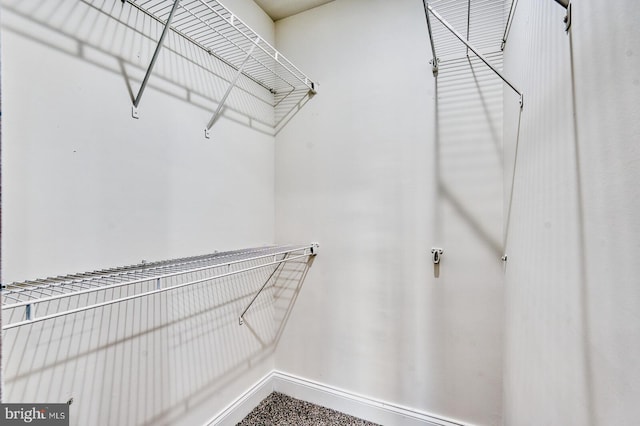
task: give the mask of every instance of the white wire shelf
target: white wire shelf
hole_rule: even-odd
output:
[[[2,306],[3,330],[14,328],[131,300],[199,284],[210,284],[219,279],[260,269],[271,268],[272,273],[246,308],[239,316],[241,326],[243,322],[243,316],[269,281],[279,266],[287,262],[316,255],[319,246],[314,243],[305,245],[274,246],[217,253],[199,256],[141,264],[71,275],[8,284],[2,286]]]
[[[490,50],[498,51],[502,38],[498,39],[501,32],[501,16],[500,10],[503,6],[503,2],[498,0],[482,0],[474,3],[474,9],[470,0],[465,3],[452,0],[423,0],[425,14],[433,58],[431,62],[433,75],[437,78],[440,59],[439,55],[453,52],[456,57],[468,57],[470,51],[479,59],[519,96],[520,110],[524,104],[524,94],[494,66],[477,47],[481,45]],[[465,20],[466,20],[466,35],[461,33],[433,7],[435,4],[450,15],[450,19],[455,20],[460,28]],[[470,24],[472,19],[479,21],[480,26],[487,27],[482,31],[474,31]],[[479,42],[475,46],[471,42],[472,35]],[[478,12],[472,17],[471,12],[476,9],[481,6]],[[460,50],[456,51],[452,46],[457,46]],[[433,25],[431,17],[435,18]]]
[[[217,109],[207,126],[207,131],[212,127],[231,89],[235,86],[237,78],[242,75],[261,86],[272,94],[276,129],[285,120],[305,95],[316,93],[317,84],[217,0],[127,0],[125,1],[165,26],[165,32],[169,28],[230,67],[237,73],[219,104]],[[137,118],[137,106],[164,39],[163,33],[140,90],[134,102],[134,117]]]

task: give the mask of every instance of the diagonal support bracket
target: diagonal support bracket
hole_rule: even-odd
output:
[[[244,325],[244,316],[260,294],[271,280],[276,273],[280,268],[283,265],[287,262],[304,257],[315,257],[318,253],[319,245],[316,241],[309,246],[304,249],[304,253],[300,255],[288,256],[294,252],[289,252],[285,253],[283,257],[279,260],[274,256],[273,264],[278,263],[276,267],[263,284],[246,307],[239,316],[239,325]]]
[[[239,325],[244,325],[244,316],[249,309],[266,286],[271,280],[271,279],[280,268],[285,262],[287,257],[288,257],[289,253],[286,253],[283,258],[281,262],[275,267],[273,271],[246,307],[242,312],[239,317]]]
[[[260,41],[260,37],[257,37],[252,45],[250,49],[239,68],[238,68],[234,77],[222,98],[219,103],[217,108],[212,117],[209,121],[205,129],[205,136],[208,140],[210,137],[210,131],[212,127],[216,121],[231,91],[235,86],[239,77],[242,73],[245,66],[248,61],[253,53],[253,52]]]
[[[144,91],[147,85],[148,81],[160,52],[174,16],[175,12],[179,6],[180,0],[175,0],[166,23],[153,55],[137,95],[134,100],[132,110],[132,118],[139,119],[138,106],[141,100]]]

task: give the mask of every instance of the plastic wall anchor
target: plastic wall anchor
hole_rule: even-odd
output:
[[[132,117],[135,119],[139,119],[139,117],[138,108],[136,106],[132,106]]]
[[[319,248],[319,244],[317,243],[312,243],[310,249],[310,255],[315,256],[318,254]]]

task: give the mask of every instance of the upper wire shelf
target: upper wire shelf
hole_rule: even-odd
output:
[[[237,78],[241,75],[251,80],[273,94],[273,105],[275,109],[275,128],[279,126],[299,102],[301,95],[316,94],[317,84],[217,0],[125,0],[131,5],[165,26],[165,32],[169,28],[233,69],[237,74],[220,102],[217,110],[207,126],[207,131],[213,125],[231,89],[235,86]],[[148,78],[147,76],[134,103],[134,117],[137,118],[137,107]],[[157,54],[163,44],[164,32],[146,74],[151,73]]]
[[[436,1],[423,0],[425,15],[433,59],[431,61],[433,76],[437,78],[440,59],[438,55],[444,51],[451,50],[452,43],[456,44],[460,43],[465,46],[466,50],[459,50],[460,54],[464,51],[467,57],[470,51],[500,78],[508,86],[519,95],[519,101],[520,109],[522,109],[524,104],[524,97],[522,92],[509,80],[505,77],[501,71],[488,60],[480,50],[477,45],[472,44],[470,38],[473,33],[470,26],[472,6],[471,0],[467,0],[466,5],[466,13],[464,15],[464,8],[460,8],[461,2],[453,2],[453,0],[434,0]],[[434,9],[433,5],[439,5],[447,6],[447,11],[451,12],[451,16],[458,19],[466,15],[466,31],[466,35],[459,32],[454,26],[437,11]],[[479,5],[489,12],[483,12],[484,16],[482,20],[486,26],[500,28],[492,24],[495,20],[490,16],[495,15],[495,5],[498,5],[498,11],[503,6],[502,2],[497,0],[483,0]],[[431,15],[444,28],[443,35],[450,34],[452,42],[448,41],[442,44],[443,49],[439,51],[440,47],[436,46],[434,25],[432,24]],[[491,35],[491,31],[490,30],[477,39],[484,45],[491,46],[497,38],[497,33]],[[486,20],[488,15],[489,21]]]
[[[122,267],[44,279],[7,284],[2,286],[2,330],[5,330],[130,300],[198,284],[205,284],[225,277],[271,267],[271,274],[258,293],[260,293],[280,265],[286,262],[317,255],[318,245],[313,243],[305,245],[274,246],[216,253],[205,255]],[[258,294],[240,315],[241,325],[243,316],[256,298]]]

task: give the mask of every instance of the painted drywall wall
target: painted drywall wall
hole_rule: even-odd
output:
[[[138,121],[131,117],[132,93],[136,93],[162,27],[123,2],[83,1],[26,2],[2,0],[2,97],[3,113],[2,156],[2,273],[4,282],[23,280],[199,254],[271,243],[274,239],[274,136],[257,123],[273,120],[273,110],[264,106],[271,94],[241,90],[250,84],[240,80],[240,88],[232,92],[222,118],[215,124],[209,141],[203,131],[232,73],[203,52],[170,33],[140,105]],[[238,314],[265,280],[261,273],[119,304],[3,333],[4,402],[65,402],[72,397],[71,424],[203,424],[273,368],[273,347],[278,330],[273,323],[273,288],[267,289],[251,310],[250,327],[238,327]],[[273,23],[252,1],[238,0],[224,3],[272,42]]]
[[[320,242],[320,254],[298,295],[276,353],[277,369],[303,378],[414,409],[475,424],[499,424],[501,416],[502,290],[501,240],[502,224],[502,86],[477,61],[464,58],[443,62],[438,82],[439,100],[434,99],[436,85],[431,70],[429,41],[422,3],[413,1],[336,1],[275,23],[277,46],[320,82],[319,92],[276,137],[276,240],[289,241],[310,237]],[[445,248],[437,279],[429,253],[432,247]]]
[[[564,33],[564,10],[554,2],[519,1],[504,56],[506,72],[524,87],[525,100],[518,140],[518,116],[506,107],[511,101],[505,92],[505,136],[506,170],[515,170],[508,245],[508,264],[506,272],[505,387],[505,425],[571,424],[592,425],[635,424],[640,413],[637,402],[640,398],[640,290],[639,283],[640,227],[640,149],[637,142],[640,136],[640,100],[639,59],[636,42],[640,37],[640,5],[632,1],[610,2],[574,1],[571,32]],[[511,187],[512,173],[505,175],[506,187]]]

